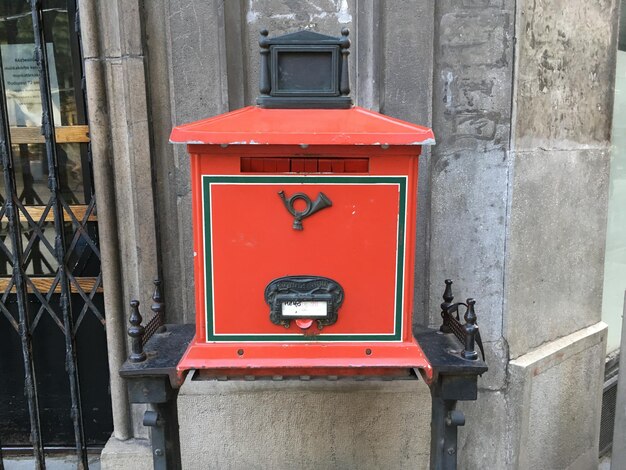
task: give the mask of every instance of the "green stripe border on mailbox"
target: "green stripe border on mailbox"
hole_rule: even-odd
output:
[[[312,342],[311,338],[301,334],[214,334],[213,299],[213,270],[211,254],[211,211],[206,209],[211,207],[210,189],[212,184],[324,184],[351,185],[358,184],[369,185],[376,184],[397,185],[399,192],[399,213],[397,229],[397,248],[395,299],[395,318],[394,333],[376,334],[321,334],[316,337],[315,342],[338,342],[402,341],[402,315],[404,291],[405,245],[406,207],[407,203],[406,194],[407,176],[285,176],[202,175],[202,207],[204,224],[203,228],[204,246],[205,304],[207,342]]]

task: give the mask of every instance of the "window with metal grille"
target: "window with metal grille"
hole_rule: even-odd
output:
[[[79,462],[87,468],[86,448],[104,444],[112,430],[102,282],[98,241],[96,201],[93,192],[85,102],[82,86],[82,62],[75,0],[46,0],[34,2],[12,0],[0,2],[0,85],[2,96],[0,111],[0,169],[3,175],[0,185],[0,382],[0,443],[4,452],[32,447],[37,469],[44,466],[44,449],[73,448]]]

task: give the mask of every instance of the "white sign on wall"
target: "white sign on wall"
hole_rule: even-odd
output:
[[[39,73],[35,56],[35,49],[34,44],[2,44],[1,48],[8,116],[10,126],[41,126],[42,116],[42,103],[39,84]],[[55,125],[61,125],[59,88],[54,56],[53,43],[46,43],[49,74],[54,119]]]

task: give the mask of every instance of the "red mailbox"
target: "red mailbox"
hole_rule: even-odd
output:
[[[432,130],[351,105],[341,82],[348,77],[345,65],[347,33],[338,39],[307,32],[284,36],[279,46],[293,46],[276,52],[267,39],[271,57],[261,66],[268,70],[276,97],[270,92],[259,99],[260,106],[253,106],[174,128],[170,141],[187,144],[191,160],[195,270],[196,334],[177,370],[206,369],[221,375],[317,374],[336,375],[360,373],[382,375],[396,373],[399,369],[420,368],[428,379],[431,368],[411,333],[412,317],[418,158],[422,146],[435,143]],[[318,71],[327,65],[333,80],[320,86],[336,86],[334,95],[320,95],[315,78],[290,95],[288,79],[308,52],[301,42],[322,42],[312,55]],[[308,74],[296,80],[309,80]]]

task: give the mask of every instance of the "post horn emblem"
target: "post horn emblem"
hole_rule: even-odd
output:
[[[290,197],[286,197],[285,192],[281,190],[278,194],[282,200],[286,208],[294,218],[294,221],[292,226],[294,230],[303,230],[302,219],[308,217],[324,208],[332,206],[332,201],[321,191],[313,202],[305,193],[295,193]],[[305,209],[301,211],[295,209],[294,205],[296,200],[302,200],[306,205]]]

